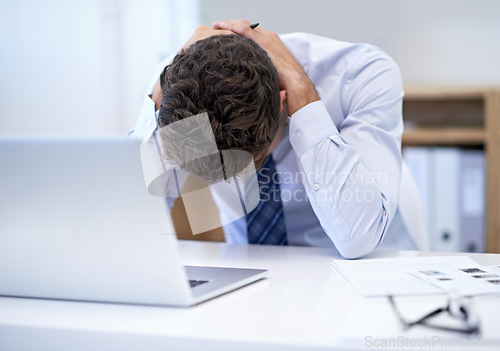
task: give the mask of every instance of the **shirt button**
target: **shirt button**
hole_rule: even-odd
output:
[[[152,125],[152,121],[151,120],[147,120],[146,122],[146,126],[149,127]]]
[[[299,130],[295,132],[295,139],[297,140],[301,140],[302,138],[302,132]]]
[[[319,184],[315,183],[314,182],[313,189],[316,191],[318,191],[320,188]]]

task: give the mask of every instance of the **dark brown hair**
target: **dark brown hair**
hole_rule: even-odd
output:
[[[159,128],[163,127],[191,116],[207,112],[218,150],[245,150],[252,156],[262,160],[276,133],[279,124],[280,98],[277,72],[266,52],[251,40],[235,35],[222,35],[207,38],[194,43],[177,54],[172,63],[166,67],[161,75],[162,98],[159,114]],[[163,136],[165,157],[176,164],[184,165],[198,153],[203,153],[203,141],[195,140],[185,140],[185,136],[168,134]],[[210,162],[206,159],[201,161],[203,165],[191,166],[189,170],[198,174],[202,179],[213,181],[218,177],[228,178],[236,174],[249,160],[235,163],[223,158],[222,172],[210,168]],[[212,160],[222,157],[218,155]]]

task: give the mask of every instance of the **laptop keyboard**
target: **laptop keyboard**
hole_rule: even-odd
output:
[[[189,280],[190,287],[192,288],[197,286],[208,282],[208,280]]]

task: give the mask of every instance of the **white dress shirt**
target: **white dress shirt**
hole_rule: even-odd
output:
[[[297,59],[316,88],[321,100],[311,103],[294,113],[288,121],[283,138],[272,153],[281,182],[281,195],[289,244],[323,246],[333,244],[344,257],[356,259],[376,249],[385,235],[388,241],[400,242],[399,248],[412,248],[412,244],[397,211],[401,171],[402,105],[403,91],[399,68],[387,54],[372,45],[348,43],[306,33],[292,33],[280,37]],[[140,116],[132,135],[145,140],[149,148],[145,147],[142,154],[149,160],[143,164],[148,189],[153,193],[160,174],[166,172],[155,135],[156,121],[153,101],[147,95]],[[245,217],[234,213],[234,206],[228,206],[220,192],[211,189],[221,217],[227,243],[248,243]],[[179,196],[178,182],[168,196]],[[161,64],[161,69],[172,60],[171,56]],[[392,226],[394,233],[387,234],[389,226],[396,217]],[[158,79],[159,73],[154,78],[150,91]],[[165,189],[165,178],[160,186]]]

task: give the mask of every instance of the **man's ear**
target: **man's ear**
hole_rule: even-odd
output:
[[[287,90],[281,90],[280,93],[280,112],[284,111],[283,110],[286,99],[287,94],[286,91]]]

